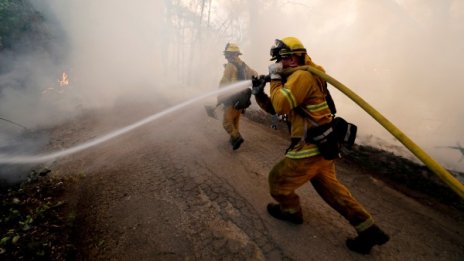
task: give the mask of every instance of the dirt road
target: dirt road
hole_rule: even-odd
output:
[[[200,105],[188,109],[165,117],[103,144],[58,161],[53,166],[54,173],[81,176],[79,185],[69,196],[77,206],[78,259],[83,260],[448,260],[464,260],[464,213],[445,206],[426,206],[392,189],[355,166],[342,161],[337,163],[338,177],[373,215],[378,224],[391,236],[391,241],[381,247],[375,247],[368,257],[348,251],[344,240],[356,233],[341,216],[325,204],[309,184],[298,191],[303,201],[304,225],[293,225],[274,219],[267,214],[264,206],[272,200],[268,192],[267,175],[273,164],[283,157],[288,140],[272,129],[244,118],[241,127],[245,142],[238,151],[232,151],[220,121],[208,118]],[[53,143],[66,147],[99,135],[148,115],[151,109],[145,107],[140,110],[110,114],[102,113],[73,122],[55,132]]]

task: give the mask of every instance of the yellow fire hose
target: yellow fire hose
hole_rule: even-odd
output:
[[[400,130],[381,114],[359,96],[337,80],[325,73],[311,66],[301,66],[294,68],[284,70],[283,74],[287,75],[297,70],[306,70],[317,75],[335,87],[350,98],[369,114],[404,145],[430,169],[464,200],[464,185],[453,176],[449,172],[433,159]]]

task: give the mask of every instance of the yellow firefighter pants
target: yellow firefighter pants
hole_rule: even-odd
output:
[[[239,122],[242,110],[237,110],[231,106],[225,106],[224,109],[223,122],[223,126],[226,131],[231,137],[233,139],[240,137],[239,128]]]
[[[373,220],[371,216],[358,201],[354,198],[346,187],[337,180],[335,172],[335,165],[333,160],[325,160],[321,155],[311,157],[302,159],[295,159],[285,158],[274,166],[269,175],[269,180],[270,192],[273,198],[278,201],[284,211],[294,213],[301,210],[299,197],[294,191],[310,180],[315,189],[325,202],[347,219],[354,228],[359,232],[373,224]]]

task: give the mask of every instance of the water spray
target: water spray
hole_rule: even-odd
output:
[[[370,115],[395,137],[441,179],[463,199],[464,199],[464,185],[452,175],[443,167],[424,151],[399,129],[392,123],[359,96],[337,80],[323,72],[311,66],[302,66],[285,70],[283,74],[288,75],[297,70],[306,70],[317,75],[335,87],[351,99]]]
[[[110,140],[160,118],[173,112],[211,96],[237,89],[243,88],[251,86],[251,80],[246,80],[232,84],[211,92],[198,96],[162,111],[154,114],[130,125],[119,129],[102,136],[72,147],[52,153],[39,155],[15,155],[11,156],[4,154],[0,154],[0,164],[23,164],[40,163],[45,162],[70,155],[95,146]]]

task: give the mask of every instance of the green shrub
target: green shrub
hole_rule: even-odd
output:
[[[28,0],[0,0],[0,51],[4,49],[12,49],[26,37],[40,33],[36,31],[34,25],[38,22],[43,21],[43,17],[35,10]]]

